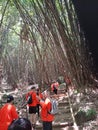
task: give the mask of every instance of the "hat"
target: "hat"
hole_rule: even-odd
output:
[[[14,97],[12,95],[8,95],[7,98],[7,102],[10,102],[14,100]]]

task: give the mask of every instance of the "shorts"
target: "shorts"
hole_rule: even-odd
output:
[[[36,114],[37,110],[37,106],[29,106],[29,114],[34,114],[32,113]]]

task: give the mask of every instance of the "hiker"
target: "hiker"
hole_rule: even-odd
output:
[[[38,95],[42,100],[43,98],[43,94],[42,94],[40,89],[38,87],[36,90],[37,97]],[[38,119],[40,116],[39,112],[40,110],[40,102],[38,98],[37,99],[37,109]]]
[[[8,130],[8,126],[10,125],[12,121],[18,118],[18,114],[16,110],[16,107],[13,105],[14,101],[14,97],[12,95],[8,95],[7,98],[7,102],[0,110],[0,130]]]
[[[54,80],[53,82],[52,80],[51,89],[53,92],[53,93],[57,95],[58,87],[59,87],[59,83],[58,82]]]
[[[43,94],[43,101],[40,97],[39,101],[40,99],[41,111],[41,119],[43,123],[43,130],[52,130],[52,122],[54,119],[54,115],[49,113],[51,110],[52,105],[50,99],[50,95],[49,91],[44,91]]]
[[[36,124],[36,119],[37,105],[37,101],[36,90],[34,86],[32,88],[31,86],[31,91],[27,93],[26,98],[27,100],[28,98],[28,97],[30,94],[32,98],[32,102],[33,103],[27,104],[29,108],[30,120],[32,124],[33,128],[35,128]]]
[[[8,130],[32,130],[32,128],[31,124],[29,120],[25,118],[19,118],[15,120],[9,125]]]

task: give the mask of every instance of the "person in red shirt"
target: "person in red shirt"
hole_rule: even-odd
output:
[[[31,86],[31,91],[27,93],[26,98],[27,99],[29,95],[32,95],[32,103],[30,104],[28,104],[30,117],[30,120],[32,124],[33,128],[35,128],[36,124],[36,119],[37,105],[37,99],[36,90],[34,86],[32,88]]]
[[[55,93],[53,94],[57,94],[58,89],[59,85],[59,83],[58,82],[54,80],[51,85],[51,91],[52,91]]]
[[[16,107],[13,105],[14,97],[10,95],[8,96],[7,97],[7,102],[0,110],[0,130],[8,130],[8,126],[12,123],[12,121],[18,118],[18,114],[16,110]]]
[[[41,119],[43,122],[43,130],[52,130],[52,122],[54,119],[54,115],[50,114],[51,109],[52,105],[50,100],[50,96],[49,91],[44,91],[43,94],[43,99],[45,100],[41,100],[40,98],[41,112]]]

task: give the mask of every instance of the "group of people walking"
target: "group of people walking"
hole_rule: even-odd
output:
[[[45,91],[42,93],[40,89],[33,86],[30,91],[26,94],[26,103],[28,100],[28,96],[31,95],[32,99],[32,103],[28,104],[27,102],[27,106],[30,117],[29,119],[24,118],[20,118],[18,113],[14,104],[14,97],[12,95],[8,95],[7,98],[7,102],[0,110],[0,130],[34,130],[36,128],[36,124],[37,118],[40,118],[42,122],[43,126],[43,130],[52,130],[52,122],[54,119],[54,115],[50,113],[52,105],[50,99],[50,91]],[[51,89],[56,95],[57,93],[57,91],[53,89],[53,85],[52,84]]]
[[[54,119],[54,114],[51,114],[51,110],[52,106],[50,95],[50,91],[45,91],[42,93],[38,86],[37,88],[32,85],[31,90],[27,93],[25,97],[26,97],[26,107],[28,108],[29,118],[30,119],[24,118],[20,118],[19,113],[18,113],[14,104],[14,97],[12,95],[8,95],[7,97],[7,101],[5,105],[0,109],[0,130],[32,130],[36,129],[36,123],[39,118],[42,122],[43,126],[43,130],[52,130],[52,123]],[[49,90],[50,90],[56,95],[58,94],[59,84],[57,81],[53,81],[51,85]],[[71,81],[68,78],[65,80],[67,85],[69,85]],[[28,97],[31,97],[32,101],[31,103],[28,103]],[[56,97],[55,95],[54,97]]]
[[[27,99],[30,94],[32,94],[32,98],[33,100],[31,104],[28,104],[30,117],[30,120],[34,129],[35,129],[36,125],[36,120],[37,118],[36,117],[38,113],[38,118],[41,118],[43,125],[43,130],[52,130],[52,122],[54,119],[54,115],[50,114],[49,115],[49,111],[51,111],[51,105],[50,96],[50,92],[48,91],[44,91],[42,94],[38,88],[36,91],[35,87],[32,87],[30,92],[28,94],[27,92],[26,99]],[[39,111],[39,110],[41,110],[40,114]]]

